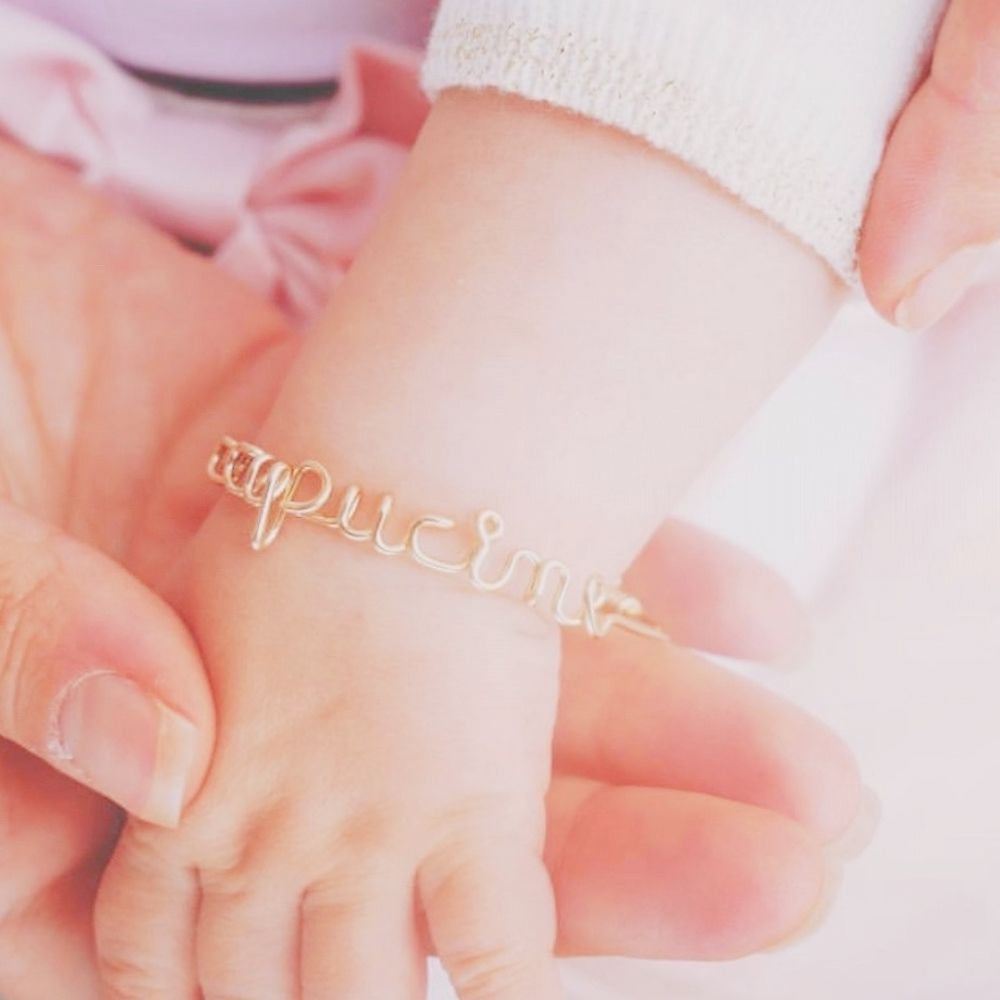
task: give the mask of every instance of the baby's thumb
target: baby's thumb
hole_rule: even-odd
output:
[[[185,628],[168,606],[112,560],[10,506],[0,503],[0,735],[26,748],[61,771],[111,799],[136,816],[160,825],[176,825],[187,800],[198,788],[206,770],[214,737],[214,715],[210,693],[197,651]]]
[[[892,134],[872,194],[859,249],[861,276],[871,301],[883,315],[909,329],[921,329],[939,320],[977,279],[988,259],[990,246],[1000,238],[1000,5],[993,0],[953,0],[939,34],[931,72],[902,114]]]

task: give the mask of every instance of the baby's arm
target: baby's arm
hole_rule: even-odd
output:
[[[324,531],[292,518],[264,555],[246,548],[253,512],[226,497],[193,550],[185,604],[210,668],[220,719],[218,749],[209,779],[175,834],[132,823],[106,876],[98,916],[100,946],[112,997],[204,997],[408,998],[421,996],[424,947],[439,950],[464,1000],[542,1000],[559,995],[551,957],[555,916],[540,853],[558,665],[557,631],[538,611]],[[257,440],[282,459],[323,461],[338,484],[394,493],[399,526],[430,511],[469,520],[485,506],[503,513],[506,541],[565,561],[576,572],[619,576],[677,495],[826,323],[838,293],[824,265],[787,236],[676,162],[619,133],[509,97],[453,93],[440,99],[384,223],[340,291]],[[252,437],[253,428],[219,428]]]
[[[826,326],[842,288],[819,259],[783,231],[675,160],[629,137],[586,120],[510,97],[452,90],[438,102],[387,217],[341,290],[278,409],[294,453],[315,453],[319,430],[341,476],[406,488],[414,503],[496,507],[506,515],[510,537],[612,572],[622,571],[673,501]]]

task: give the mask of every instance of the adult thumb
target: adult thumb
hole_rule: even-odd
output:
[[[886,317],[909,329],[922,329],[937,321],[963,296],[989,262],[991,246],[1000,238],[1000,4],[993,0],[952,0],[940,30],[930,73],[903,112],[892,133],[873,189],[859,247],[860,274],[872,303]]]
[[[176,826],[184,806],[203,781],[214,739],[214,715],[210,692],[198,653],[182,623],[166,604],[112,560],[9,505],[0,503],[0,735],[24,747],[61,771],[116,802],[137,817],[159,825]]]

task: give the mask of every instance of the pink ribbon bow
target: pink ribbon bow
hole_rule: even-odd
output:
[[[0,3],[0,131],[27,147],[76,167],[84,180],[189,243],[211,248],[219,264],[276,303],[297,321],[306,321],[321,307],[367,237],[428,111],[418,80],[419,53],[398,47],[366,44],[355,46],[345,58],[337,94],[304,120],[285,125],[264,115],[217,114],[215,105],[165,99],[82,40],[49,23]]]

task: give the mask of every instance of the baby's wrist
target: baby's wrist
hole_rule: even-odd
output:
[[[219,628],[248,649],[271,649],[277,641],[282,647],[299,644],[326,650],[320,656],[296,656],[294,662],[267,656],[259,659],[267,674],[274,670],[288,675],[290,685],[318,691],[345,678],[369,672],[381,677],[387,664],[408,663],[410,672],[432,686],[474,684],[476,675],[508,668],[530,685],[554,682],[559,667],[559,628],[549,617],[519,601],[477,592],[452,575],[434,573],[406,558],[385,558],[364,545],[291,517],[275,543],[262,552],[254,552],[249,544],[255,511],[231,496],[222,497],[196,539],[185,566],[184,612],[196,632]],[[288,613],[302,625],[288,633]],[[325,647],[331,644],[341,653],[332,656]],[[247,608],[258,612],[244,617]]]
[[[421,518],[456,522],[451,543],[435,532],[434,557],[445,561],[471,555],[474,545],[497,533],[493,550],[535,550],[543,559],[558,558],[578,572],[597,572],[616,581],[641,549],[663,512],[642,495],[629,496],[620,480],[603,485],[599,463],[582,477],[579,469],[554,462],[543,472],[535,455],[523,454],[519,460],[516,433],[508,438],[499,415],[493,427],[479,433],[461,429],[465,420],[458,406],[446,400],[426,407],[427,420],[401,412],[390,400],[381,405],[375,388],[371,407],[342,421],[335,403],[315,409],[307,400],[279,410],[259,434],[259,444],[291,466],[312,459],[328,470],[335,488],[334,507],[350,487],[357,487],[368,507],[368,523],[374,524],[379,499],[392,496],[395,536]],[[498,514],[501,528],[480,525],[480,517],[488,511]],[[356,433],[361,424],[369,433]]]
[[[669,508],[828,315],[830,277],[803,250],[675,162],[619,135],[524,103],[448,96],[440,100],[412,157],[395,200],[314,331],[262,437],[261,444],[280,455],[320,457],[340,480],[405,494],[415,510],[501,511],[512,541],[615,578],[625,570]]]

